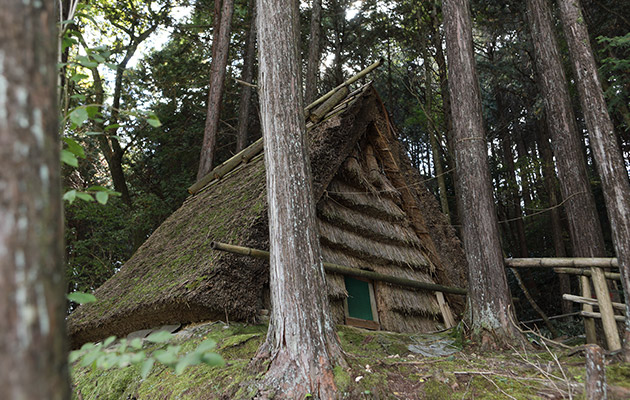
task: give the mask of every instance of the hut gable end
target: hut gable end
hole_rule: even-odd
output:
[[[258,141],[214,170],[189,190],[193,195],[157,229],[117,273],[95,292],[98,302],[81,306],[67,318],[73,348],[111,335],[124,336],[133,331],[169,324],[221,319],[255,321],[261,309],[268,307],[268,262],[213,250],[209,246],[214,240],[268,251],[268,223],[262,142]],[[368,84],[349,94],[317,122],[307,124],[314,193],[324,261],[401,278],[446,285],[461,284],[456,278],[465,274],[465,259],[451,229],[442,228],[438,234],[433,234],[431,225],[440,220],[437,203],[421,184],[395,135],[383,105],[372,86]],[[335,322],[361,321],[349,315],[348,305],[367,300],[361,315],[371,318],[364,326],[395,331],[429,331],[444,326],[441,310],[434,292],[408,289],[382,282],[367,282],[334,274],[326,275]],[[449,247],[435,243],[448,237]],[[448,297],[449,304],[457,304],[457,299]]]

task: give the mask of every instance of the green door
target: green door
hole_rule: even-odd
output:
[[[348,295],[347,301],[348,309],[348,316],[354,318],[373,321],[374,317],[372,311],[372,307],[370,295],[370,290],[368,282],[357,279],[351,277],[345,276],[345,284]]]

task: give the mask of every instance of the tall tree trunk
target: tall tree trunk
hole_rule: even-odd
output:
[[[315,101],[317,94],[317,83],[319,72],[321,52],[320,46],[321,24],[322,0],[312,0],[312,9],[310,25],[310,31],[309,50],[308,55],[305,88],[305,102],[307,105]]]
[[[247,83],[251,84],[254,76],[254,64],[256,49],[256,0],[249,0],[249,8],[251,11],[251,19],[250,26],[245,45],[244,62],[241,80]],[[239,152],[247,146],[248,138],[248,126],[252,94],[252,87],[248,85],[243,84],[241,88],[238,119],[236,152]]]
[[[58,78],[56,64],[56,16],[53,10],[53,1],[29,2],[9,0],[0,9],[0,133],[0,278],[0,372],[0,396],[7,399],[37,400],[42,399],[66,400],[70,398],[70,390],[67,360],[65,317],[63,250],[62,238],[63,234],[60,179],[57,96],[56,85]]]
[[[210,85],[209,90],[206,120],[197,176],[198,181],[207,174],[213,167],[220,115],[222,97],[225,82],[226,70],[229,52],[229,47],[232,17],[234,9],[233,0],[215,0],[215,16],[213,32],[212,57],[210,72]]]
[[[602,231],[593,195],[589,186],[585,158],[571,105],[566,77],[562,66],[557,43],[553,30],[549,0],[527,0],[527,7],[530,20],[531,34],[534,46],[538,79],[544,100],[549,130],[551,131],[561,188],[569,223],[569,227],[574,257],[604,257],[606,253]],[[597,268],[592,268],[592,277],[598,300],[610,302],[608,291],[605,286],[603,271]],[[612,304],[602,304],[602,324],[609,326],[615,325],[612,315]],[[612,333],[608,343],[611,350],[620,347],[618,336]],[[583,290],[589,291],[588,280],[582,279]],[[593,340],[592,332],[587,337],[588,341]]]
[[[560,13],[576,77],[576,84],[590,139],[593,153],[601,179],[616,252],[623,285],[626,308],[626,317],[623,349],[626,361],[630,362],[630,185],[621,152],[618,146],[613,126],[609,116],[592,51],[586,26],[581,15],[581,8],[578,0],[558,0]]]
[[[258,0],[259,75],[261,118],[264,142],[269,212],[270,246],[270,285],[272,310],[267,339],[258,351],[258,359],[270,357],[269,368],[265,375],[265,383],[275,390],[275,398],[299,399],[309,394],[321,399],[337,399],[337,390],[334,382],[333,365],[345,363],[331,317],[317,229],[303,108],[299,48],[299,17],[298,2],[291,0]]]
[[[425,103],[424,110],[427,120],[432,120],[427,124],[427,128],[432,155],[435,173],[438,182],[439,196],[442,211],[446,216],[450,224],[450,212],[448,202],[443,164],[440,152],[440,146],[438,140],[439,132],[436,125],[433,121],[432,116],[433,99],[432,80],[432,70],[428,64],[431,59],[427,50],[426,43],[422,43],[423,47],[422,51],[424,60],[425,78]]]
[[[534,209],[533,200],[534,196],[532,192],[532,186],[531,184],[532,180],[529,171],[522,166],[525,165],[530,165],[529,160],[530,156],[523,138],[522,132],[518,132],[515,136],[516,140],[515,139],[517,153],[519,162],[519,175],[521,182],[521,188],[522,196],[525,207],[525,213],[527,214],[529,210]]]
[[[502,346],[522,338],[510,320],[513,310],[504,267],[487,155],[487,147],[482,116],[480,91],[473,51],[471,20],[468,0],[445,0],[443,4],[448,61],[448,78],[451,102],[457,174],[457,197],[460,210],[464,211],[461,216],[463,240],[469,266],[469,307],[470,327],[475,338],[480,339],[483,347],[498,345]]]
[[[550,216],[550,222],[555,255],[562,258],[567,256],[562,226],[560,209],[558,208],[557,183],[555,172],[555,165],[547,131],[545,121],[536,121],[540,154],[542,159],[542,163],[543,183],[548,195],[548,204]],[[558,278],[560,283],[560,290],[562,294],[571,294],[570,277],[566,274],[558,274]],[[562,300],[562,310],[563,314],[568,314],[572,312],[573,306],[572,301]]]

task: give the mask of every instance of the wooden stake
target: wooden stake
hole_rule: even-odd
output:
[[[586,397],[587,400],[602,400],[607,399],[606,382],[604,355],[601,347],[591,344],[585,346],[586,354],[586,381],[585,385]]]
[[[584,318],[585,331],[587,343],[597,343],[597,337],[595,327],[595,321],[591,318]],[[585,276],[580,276],[580,285],[582,297],[587,298],[591,298],[592,294],[591,293],[590,282],[589,278]],[[586,304],[582,304],[582,312],[587,313],[593,313],[593,306]]]
[[[614,312],[612,307],[612,303],[603,270],[600,268],[593,268],[591,270],[593,284],[599,305],[600,312],[602,316],[602,322],[606,339],[608,350],[613,351],[621,349],[621,342],[616,322],[615,321]]]
[[[450,308],[446,302],[444,296],[442,292],[436,292],[436,297],[442,313],[445,325],[447,329],[452,327],[456,325],[454,318],[451,312]]]

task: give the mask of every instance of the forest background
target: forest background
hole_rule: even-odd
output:
[[[134,0],[65,1],[64,11],[76,6],[76,13],[63,21],[61,99],[66,147],[63,179],[65,196],[66,250],[68,291],[90,292],[114,274],[160,223],[187,198],[186,188],[196,181],[208,112],[208,95],[217,15],[212,1]],[[329,0],[322,3],[319,53],[315,59],[317,75],[316,92],[321,95],[380,58],[385,60],[379,71],[370,76],[387,107],[412,160],[454,226],[460,225],[454,191],[454,166],[441,9],[439,2]],[[508,257],[571,256],[572,250],[554,166],[554,158],[546,126],[524,1],[472,1],[474,49],[479,73],[490,164],[504,254]],[[257,93],[242,81],[255,83],[256,58],[251,56],[253,1],[235,1],[229,34],[226,75],[221,97],[213,164],[217,165],[260,136]],[[584,0],[582,5],[618,140],[628,169],[630,153],[630,18],[630,1]],[[553,272],[524,273],[525,285],[548,315],[571,311],[569,304],[561,304],[560,292],[577,291],[577,281],[561,280]],[[595,197],[609,255],[614,254],[602,193],[575,87],[569,88],[587,162],[591,188]],[[313,63],[310,58],[312,4],[300,4],[305,75]],[[574,83],[560,23],[555,25],[569,81]],[[538,317],[525,301],[516,305],[520,320]],[[512,274],[508,271],[513,296],[523,298]],[[244,92],[250,92],[250,112],[243,112]],[[93,201],[75,201],[79,196]],[[113,189],[121,196],[111,196]]]

